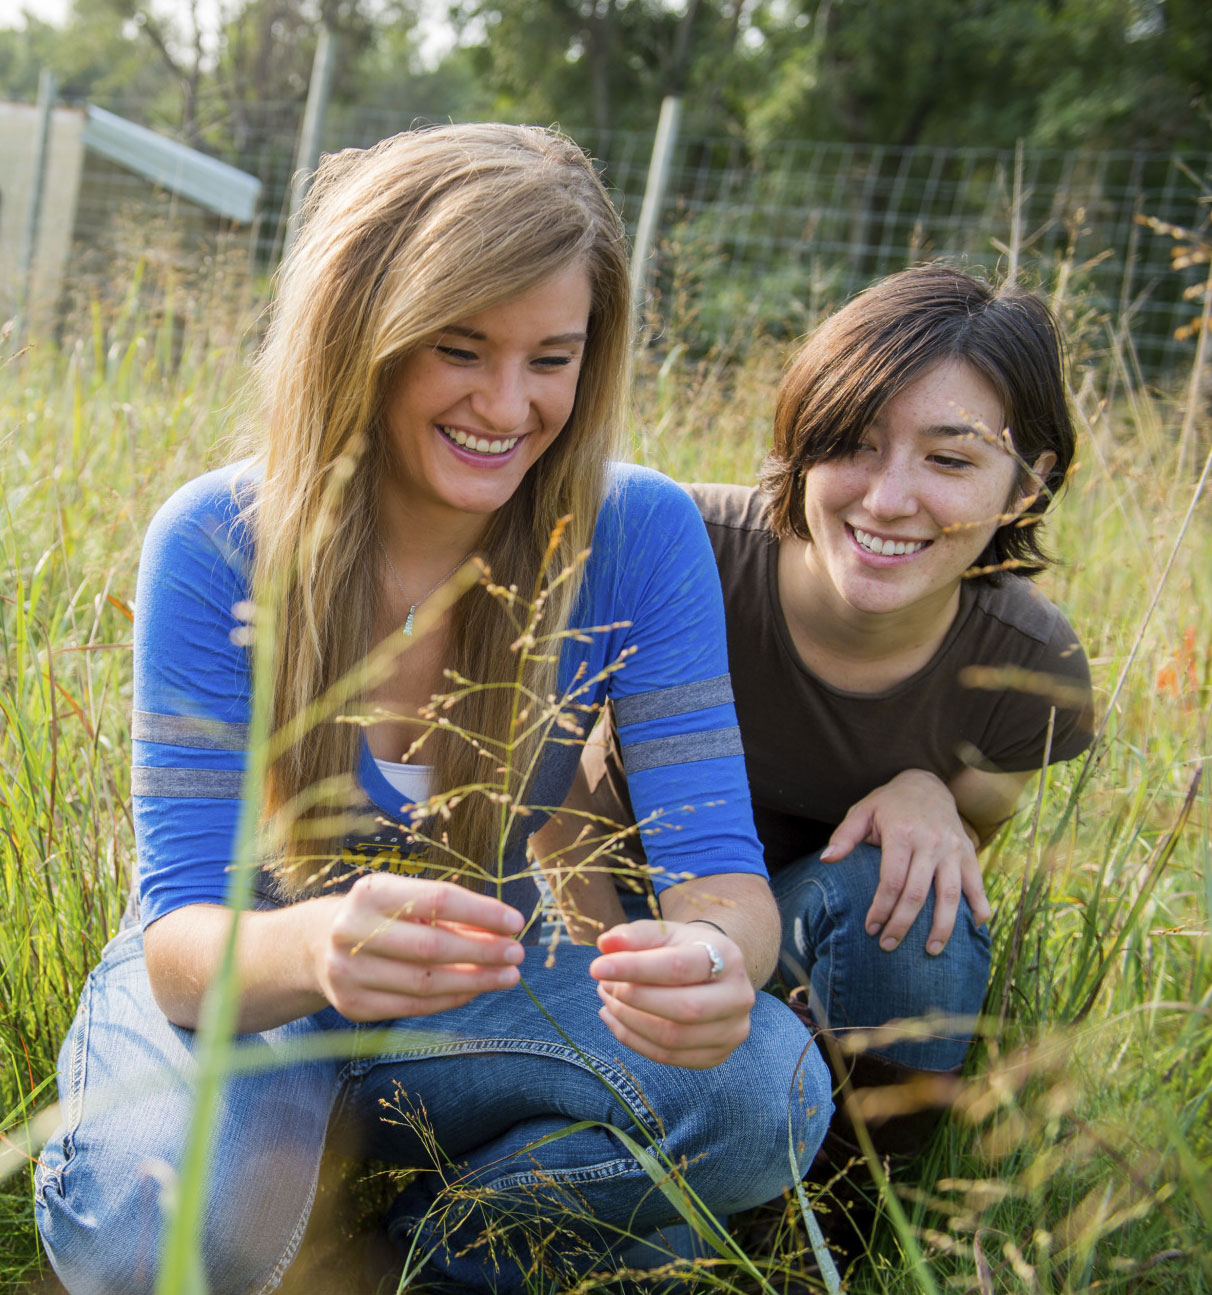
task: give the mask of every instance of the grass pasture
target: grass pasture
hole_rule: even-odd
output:
[[[1047,534],[1064,562],[1041,580],[1078,630],[1092,660],[1102,731],[1092,756],[1048,772],[985,856],[987,882],[995,909],[995,970],[986,1029],[954,1117],[895,1191],[852,1292],[1212,1292],[1212,771],[1206,771],[1212,698],[1212,514],[1206,479],[1212,444],[1211,373],[1195,371],[1161,394],[1141,386],[1121,344],[1095,368],[1078,363],[1075,399],[1084,424],[1078,467]],[[131,620],[140,536],[154,509],[176,485],[219,459],[239,387],[241,342],[209,334],[196,350],[170,320],[148,327],[133,308],[62,348],[33,344],[0,362],[0,638],[0,1130],[8,1131],[0,1150],[0,1290],[37,1290],[46,1273],[33,1230],[25,1121],[54,1101],[54,1060],[81,985],[121,912],[133,856],[128,774]],[[695,358],[674,344],[639,366],[635,456],[686,480],[750,480],[761,457],[781,357],[753,346],[745,359]],[[704,1262],[698,1290],[817,1290],[802,1219],[791,1201],[740,1262]]]

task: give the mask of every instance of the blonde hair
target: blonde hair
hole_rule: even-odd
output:
[[[271,605],[277,633],[272,714],[276,730],[358,666],[369,651],[377,599],[375,515],[377,483],[387,463],[382,413],[399,361],[445,326],[524,293],[570,266],[584,265],[592,288],[588,332],[574,407],[563,430],[492,520],[481,551],[497,584],[532,590],[559,518],[572,515],[549,565],[558,571],[589,546],[604,490],[606,461],[617,456],[628,373],[631,321],[625,240],[620,220],[590,160],[569,139],[549,130],[490,124],[437,127],[401,134],[367,150],[347,150],[322,160],[305,206],[302,228],[283,268],[274,312],[254,373],[260,401],[257,458],[262,470],[252,514],[256,542],[254,597]],[[278,757],[269,770],[262,812],[287,817],[287,862],[317,851],[293,810],[332,780],[349,780],[357,764],[359,733],[353,725],[323,722]],[[480,684],[513,678],[516,630],[499,601],[477,586],[453,610],[449,666]],[[444,828],[453,853],[484,862],[495,855],[501,808],[474,794],[461,802]],[[481,782],[487,769],[470,744],[440,733],[425,749],[440,790]],[[486,687],[460,704],[459,727],[504,741],[509,729],[509,690]],[[558,584],[546,604],[544,631],[565,627],[579,586],[574,578]],[[529,681],[542,697],[557,691],[554,659]],[[309,869],[287,866],[282,873],[286,890],[304,890]],[[538,737],[516,759],[526,769],[537,753]]]

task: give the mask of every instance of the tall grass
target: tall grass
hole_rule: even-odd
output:
[[[1212,443],[1206,377],[1176,382],[1173,395],[1145,390],[1135,377],[1123,337],[1108,364],[1079,382],[1076,401],[1086,424],[1078,469],[1048,531],[1064,562],[1041,582],[1077,627],[1090,655],[1105,731],[1091,758],[1050,771],[986,856],[986,878],[997,913],[990,1015],[954,1117],[895,1192],[906,1223],[867,1235],[868,1262],[850,1278],[852,1291],[1212,1291],[1212,847],[1209,843],[1212,772],[1202,778],[1212,711],[1212,508],[1199,475]],[[0,366],[1,723],[0,742],[0,1128],[14,1130],[53,1099],[54,1059],[82,982],[120,916],[134,857],[128,803],[130,632],[138,545],[146,520],[175,485],[208,467],[239,377],[237,340],[195,348],[170,318],[149,327],[136,302],[71,345],[27,348]],[[746,357],[695,356],[668,337],[641,364],[634,453],[683,480],[752,480],[766,441],[781,348],[750,347]],[[817,1283],[802,1217],[791,1199],[740,1264],[719,1256],[700,1265],[702,1289],[806,1289]],[[17,1141],[0,1148],[0,1166],[21,1166],[0,1189],[0,1289],[26,1289],[40,1274],[27,1153]]]

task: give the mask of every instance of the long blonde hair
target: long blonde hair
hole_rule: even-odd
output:
[[[549,569],[567,567],[590,543],[605,484],[605,465],[619,447],[632,334],[625,240],[620,220],[591,162],[571,141],[550,130],[489,124],[436,127],[398,135],[368,150],[347,150],[322,160],[307,200],[301,231],[283,268],[273,316],[254,371],[259,401],[256,456],[261,472],[252,514],[255,538],[254,599],[271,607],[277,643],[272,715],[277,730],[359,666],[369,650],[378,597],[375,526],[377,482],[387,463],[382,414],[393,374],[402,358],[451,322],[500,304],[574,264],[584,265],[592,287],[588,334],[573,411],[563,430],[492,520],[481,551],[497,583],[532,589],[559,518],[571,515]],[[335,844],[293,811],[323,785],[350,779],[357,764],[359,730],[348,724],[322,722],[278,757],[269,770],[263,805],[265,818],[287,818],[283,888],[300,893],[317,870],[296,865]],[[477,586],[460,599],[452,616],[450,667],[484,684],[512,678],[514,627],[499,601]],[[444,828],[452,853],[484,862],[495,854],[500,808],[474,794],[462,801]],[[484,778],[484,760],[459,738],[442,736],[425,750],[440,790],[472,784]],[[502,740],[509,730],[509,690],[488,687],[463,702],[459,726]],[[579,583],[573,578],[555,587],[545,608],[544,631],[566,626]],[[542,697],[557,691],[554,659],[529,681]],[[541,739],[517,753],[520,768],[529,767]]]

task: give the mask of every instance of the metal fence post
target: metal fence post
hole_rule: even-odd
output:
[[[336,61],[337,43],[326,24],[320,25],[305,110],[300,129],[291,184],[291,194],[284,251],[288,252],[297,231],[299,210],[306,195],[312,174],[319,160],[320,142]]]
[[[631,290],[635,310],[642,313],[648,280],[649,261],[659,222],[672,156],[677,140],[681,109],[681,97],[666,95],[662,103],[631,260]]]

